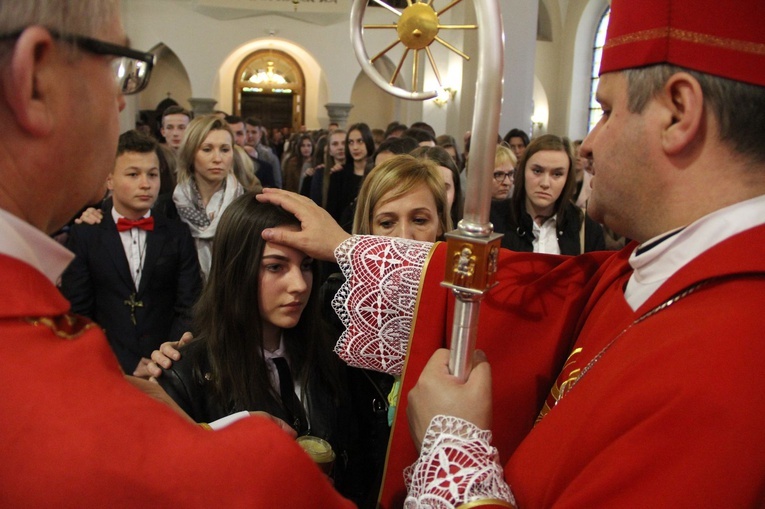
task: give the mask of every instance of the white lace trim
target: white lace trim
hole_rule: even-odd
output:
[[[404,471],[408,492],[404,507],[408,509],[422,508],[449,509],[470,502],[489,499],[501,500],[515,505],[514,496],[504,479],[503,470],[498,461],[498,450],[490,445],[492,435],[490,431],[482,430],[469,422],[455,417],[437,415],[431,421],[425,435],[419,459]]]
[[[353,236],[341,244],[335,251],[335,256],[346,280],[333,298],[332,305],[346,329],[342,334],[334,350],[348,365],[399,375],[403,368],[422,271],[432,247],[430,243],[376,236]]]

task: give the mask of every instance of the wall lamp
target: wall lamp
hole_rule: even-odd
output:
[[[440,107],[444,107],[449,101],[454,100],[457,90],[453,88],[449,87],[445,87],[440,90],[438,94],[433,100],[436,105]]]

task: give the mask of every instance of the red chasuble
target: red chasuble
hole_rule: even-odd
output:
[[[518,448],[506,465],[505,474],[520,507],[764,507],[765,497],[765,394],[760,387],[765,368],[765,338],[763,334],[763,304],[765,300],[765,225],[737,235],[706,251],[671,277],[636,313],[625,302],[622,290],[628,276],[616,264],[605,272],[585,310],[586,324],[579,334],[574,350],[582,349],[573,362],[573,369],[588,370],[581,378],[569,371],[557,384],[575,383],[554,408],[539,423]],[[688,290],[693,291],[669,305],[664,304]],[[663,304],[663,309],[633,323]]]
[[[761,507],[765,499],[765,393],[759,389],[765,355],[762,327],[762,306],[765,301],[765,227],[758,227],[733,237],[708,250],[676,273],[635,313],[624,300],[623,290],[632,271],[627,261],[634,244],[615,254],[597,253],[572,258],[503,252],[498,277],[501,282],[482,303],[477,347],[486,351],[493,372],[494,440],[519,507]],[[451,323],[451,298],[438,285],[443,276],[445,246],[440,246],[429,261],[419,302],[403,382],[403,391],[393,431],[381,499],[384,508],[400,507],[405,494],[401,470],[417,459],[406,421],[406,397],[433,351],[443,345]],[[562,385],[570,390],[535,427],[533,423],[548,394],[558,396]],[[688,295],[634,324],[644,314],[703,282]]]
[[[498,267],[498,283],[481,302],[477,347],[485,351],[493,369],[493,421],[494,445],[498,448],[501,460],[505,462],[532,427],[548,392],[570,350],[573,339],[571,334],[594,284],[592,276],[612,253],[594,253],[575,258],[560,256],[518,253],[502,250]],[[447,346],[446,338],[450,336],[454,304],[451,291],[440,286],[444,276],[446,245],[442,243],[435,248],[425,269],[402,379],[402,388],[392,433],[380,502],[384,508],[400,508],[406,495],[402,471],[417,459],[417,452],[410,437],[406,413],[407,395],[435,350]]]
[[[219,432],[210,432],[185,421],[166,406],[144,395],[126,381],[101,330],[90,322],[67,315],[69,304],[41,273],[20,261],[0,254],[0,387],[0,412],[3,416],[0,473],[0,507],[353,507],[339,495],[299,446],[271,422],[258,418],[245,419]]]

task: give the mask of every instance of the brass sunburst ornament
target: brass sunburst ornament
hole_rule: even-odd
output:
[[[388,83],[391,87],[397,79],[408,56],[412,51],[412,78],[410,98],[427,98],[434,97],[437,92],[418,92],[418,81],[420,52],[425,51],[439,86],[443,87],[441,77],[430,47],[435,41],[468,61],[469,56],[444,40],[439,35],[440,30],[471,29],[477,29],[478,25],[445,25],[440,23],[439,17],[464,0],[454,0],[442,9],[437,11],[433,5],[436,0],[407,0],[408,6],[401,11],[387,4],[381,0],[372,0],[377,4],[398,16],[398,21],[394,24],[369,24],[363,25],[363,29],[388,29],[396,31],[397,39],[368,61],[371,66],[380,58],[401,44],[405,48],[396,68]],[[354,33],[354,43],[358,34]]]
[[[471,370],[478,329],[479,306],[483,296],[493,285],[493,276],[496,271],[496,250],[500,235],[493,233],[493,227],[489,219],[493,173],[503,88],[504,62],[504,41],[500,0],[473,0],[477,23],[481,28],[477,34],[478,48],[476,90],[473,107],[471,146],[471,170],[468,176],[463,217],[455,230],[447,234],[447,249],[458,256],[447,257],[446,276],[442,286],[451,287],[455,298],[450,349],[449,372],[464,382]],[[474,29],[478,26],[442,26],[437,18],[462,0],[454,0],[441,11],[436,11],[432,5],[436,0],[419,1],[407,0],[407,6],[402,13],[379,0],[372,0],[400,17],[396,25],[382,25],[378,28],[396,28],[398,39],[375,58],[375,60],[401,42],[406,46],[405,53],[414,50],[413,90],[417,84],[417,52],[425,50],[436,73],[437,69],[429,52],[431,43],[437,42],[467,58],[438,37],[439,30],[447,28]],[[414,100],[432,99],[438,95],[437,91],[408,91],[394,86],[382,77],[367,54],[362,36],[362,19],[368,0],[352,0],[350,27],[354,53],[362,69],[373,82],[385,91],[399,98]],[[476,278],[478,267],[482,267],[484,277]],[[403,64],[406,54],[398,65],[398,71]],[[457,280],[448,274],[457,274]]]

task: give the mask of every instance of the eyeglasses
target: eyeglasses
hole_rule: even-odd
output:
[[[514,173],[513,171],[507,172],[496,171],[493,173],[493,177],[496,183],[500,184],[504,182],[505,178],[509,178],[512,181]]]
[[[117,57],[112,63],[115,81],[120,92],[124,95],[134,94],[140,92],[148,85],[149,79],[154,63],[154,54],[142,52],[130,48],[79,35],[63,35],[51,29],[46,29],[54,39],[71,44],[81,49],[96,55],[105,55]],[[0,35],[0,39],[7,39],[18,38],[22,33],[24,29],[5,35]]]

